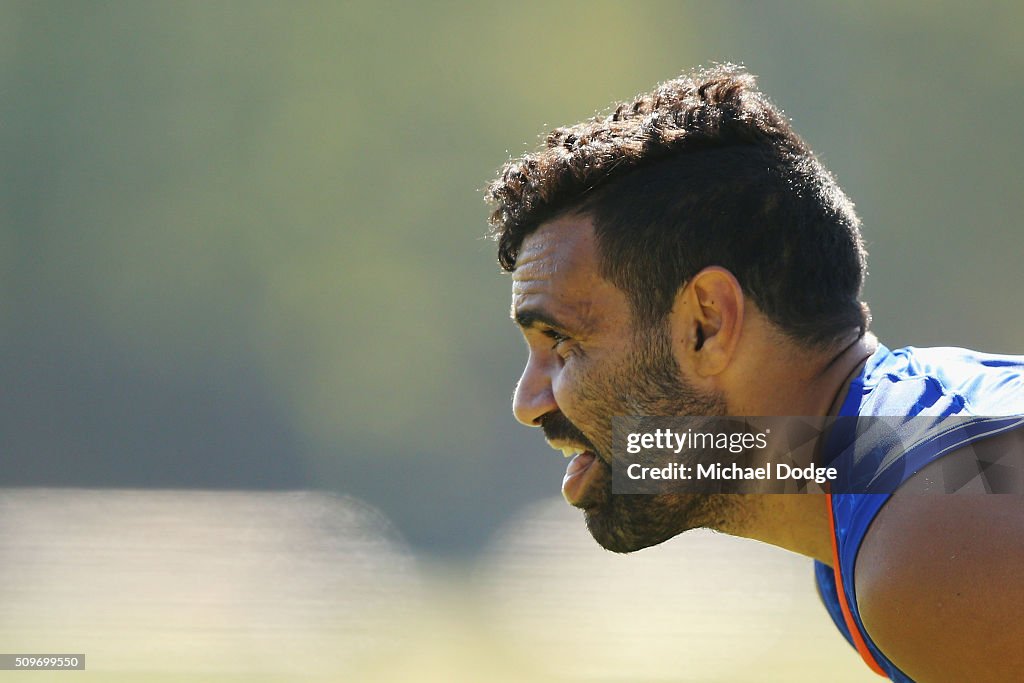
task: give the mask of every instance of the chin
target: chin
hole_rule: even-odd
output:
[[[630,553],[662,543],[695,526],[680,524],[670,515],[665,515],[654,500],[645,501],[648,505],[639,505],[637,500],[642,494],[620,495],[611,498],[608,505],[591,507],[584,510],[587,528],[597,543],[608,550],[617,553]],[[623,498],[630,499],[630,505],[625,505]],[[647,499],[655,496],[642,496]]]

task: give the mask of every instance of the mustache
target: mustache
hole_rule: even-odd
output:
[[[560,412],[552,412],[540,418],[540,425],[548,441],[569,441],[584,446],[586,450],[596,453],[596,448],[573,423]]]

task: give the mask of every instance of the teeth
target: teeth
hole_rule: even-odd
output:
[[[582,450],[569,447],[564,448],[560,449],[563,453],[565,458],[570,458],[582,452]]]

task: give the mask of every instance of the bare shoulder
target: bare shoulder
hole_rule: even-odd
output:
[[[983,459],[1012,450],[1024,456],[1024,434],[1011,433],[950,454],[918,473],[887,502],[872,524],[858,555],[856,574],[857,601],[866,630],[888,658],[918,682],[1020,680],[1024,671],[1024,522],[1024,495],[986,493],[983,477],[962,487],[961,495],[930,492],[942,478],[941,467],[950,472],[977,465],[980,451]]]

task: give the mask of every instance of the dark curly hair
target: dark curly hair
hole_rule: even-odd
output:
[[[506,163],[485,194],[494,209],[489,222],[498,244],[499,262],[506,271],[514,270],[522,241],[545,221],[570,213],[593,219],[603,275],[628,295],[637,324],[652,325],[666,318],[679,288],[704,267],[716,265],[729,269],[760,310],[790,337],[811,346],[829,346],[852,329],[865,333],[871,317],[859,299],[866,270],[866,258],[853,205],[782,114],[756,86],[755,78],[739,66],[720,65],[681,76],[616,107],[610,115],[551,131],[543,148]]]

